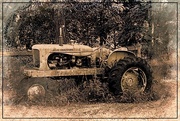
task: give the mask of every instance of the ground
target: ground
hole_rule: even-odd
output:
[[[8,118],[8,120],[20,119],[22,120],[25,118],[32,118],[37,119],[41,118],[48,119],[65,119],[69,118],[75,119],[73,118],[84,119],[94,118],[103,119],[122,119],[127,118],[127,120],[130,118],[135,119],[148,118],[153,119],[157,119],[162,118],[168,120],[176,119],[178,114],[177,110],[177,80],[169,79],[165,80],[163,80],[163,85],[166,90],[169,90],[166,92],[160,94],[162,94],[158,100],[138,103],[84,103],[71,103],[66,105],[60,106],[51,106],[29,105],[13,105],[10,101],[9,103],[9,98],[13,96],[11,91],[4,91],[3,96],[4,94],[3,108],[2,112],[3,116],[3,118]],[[5,120],[7,119],[2,119]]]
[[[9,118],[176,118],[177,116],[177,93],[176,91],[177,87],[176,83],[170,80],[167,80],[166,85],[171,87],[171,96],[168,96],[164,95],[160,100],[141,103],[101,103],[87,104],[81,103],[71,104],[60,107],[56,107],[36,106],[28,106],[20,105],[14,106],[8,105],[4,105],[4,109],[3,111],[4,117]]]

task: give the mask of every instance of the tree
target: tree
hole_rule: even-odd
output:
[[[152,4],[152,8],[150,18],[152,18],[151,21],[151,37],[152,37],[150,45],[149,43],[149,47],[151,50],[151,55],[154,59],[155,58],[159,57],[159,55],[166,55],[167,58],[169,58],[169,54],[167,53],[171,53],[170,49],[171,51],[176,46],[175,38],[173,38],[177,35],[175,34],[177,30],[176,29],[176,18],[177,20],[176,14],[177,10],[176,9],[176,4],[168,4],[163,3],[155,4],[156,3]]]
[[[148,11],[150,7],[147,3],[134,2],[136,0],[127,0],[122,3],[120,3],[124,0],[117,2],[111,2],[111,0],[105,0],[101,2],[103,3],[97,2],[81,2],[75,1],[71,2],[67,1],[67,2],[61,4],[45,3],[41,4],[33,3],[27,8],[17,12],[21,17],[17,23],[17,25],[11,23],[15,21],[13,18],[8,24],[7,22],[6,28],[12,28],[12,31],[16,30],[15,36],[10,34],[5,33],[5,36],[8,40],[7,44],[12,46],[16,45],[15,37],[17,36],[19,40],[22,45],[30,43],[33,39],[33,44],[42,43],[57,43],[57,38],[59,33],[58,28],[62,22],[64,17],[66,29],[66,43],[72,39],[82,43],[87,44],[91,46],[95,43],[97,38],[100,37],[100,45],[107,42],[112,44],[113,43],[115,47],[121,45],[125,46],[127,45],[131,45],[137,42],[137,38],[141,35],[145,33],[143,23],[148,20]],[[112,37],[112,41],[107,38],[111,35],[115,35],[116,32],[116,36]],[[35,5],[35,7],[31,7]]]

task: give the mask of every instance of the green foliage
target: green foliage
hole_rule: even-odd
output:
[[[16,47],[21,45],[25,45],[29,44],[32,39],[34,44],[41,43],[57,43],[57,39],[59,35],[59,26],[63,23],[65,23],[66,27],[66,43],[72,39],[85,44],[93,45],[98,37],[100,37],[100,44],[106,43],[106,41],[112,44],[112,40],[108,40],[107,37],[114,33],[118,33],[116,37],[117,38],[113,38],[114,44],[121,45],[130,45],[137,42],[135,39],[136,33],[143,33],[143,25],[144,21],[148,19],[148,15],[147,13],[149,8],[148,4],[137,2],[129,1],[121,3],[111,3],[108,1],[104,1],[104,4],[96,2],[67,2],[59,4],[57,3],[42,3],[44,4],[33,3],[27,8],[23,10],[19,11],[17,10],[13,18],[10,18],[11,21],[7,22],[6,27],[5,37],[7,40],[6,45]],[[15,21],[17,15],[20,15],[20,19],[17,21]],[[62,21],[64,18],[65,22]]]
[[[45,7],[40,6],[35,10],[33,10],[27,13],[25,13],[21,15],[22,17],[19,27],[19,38],[21,42],[21,44],[27,44],[31,39],[34,40],[34,44],[41,43],[50,43],[54,38],[55,34],[55,30],[54,13],[53,9],[51,9],[45,6]]]
[[[15,47],[27,45],[31,44],[32,39],[34,44],[41,43],[58,43],[59,35],[59,27],[63,24],[65,24],[65,29],[66,33],[64,42],[67,43],[71,40],[75,40],[79,43],[86,44],[92,46],[99,41],[98,38],[100,38],[100,44],[107,43],[116,49],[116,46],[126,46],[135,44],[139,42],[145,43],[143,47],[143,54],[153,58],[157,58],[159,54],[164,54],[168,53],[169,49],[169,45],[174,36],[173,33],[176,31],[173,31],[175,26],[172,22],[174,18],[174,7],[165,7],[162,8],[163,4],[157,4],[157,6],[154,4],[146,2],[145,3],[137,2],[133,0],[124,1],[120,0],[114,3],[110,3],[110,0],[105,0],[104,4],[97,2],[70,2],[68,1],[64,3],[42,3],[44,4],[36,3],[32,3],[16,11],[7,21],[6,26],[4,30],[4,34],[6,41],[6,45],[11,47]],[[17,20],[18,15],[21,17]],[[173,15],[171,17],[168,15]]]

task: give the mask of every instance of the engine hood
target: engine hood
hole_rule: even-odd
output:
[[[94,50],[94,48],[88,47],[90,46],[75,44],[63,44],[63,46],[59,46],[58,44],[39,44],[35,45],[31,48],[33,49],[37,49],[41,51],[45,51],[47,53],[61,53],[73,55],[80,56],[86,56],[91,54]]]
[[[85,45],[71,44],[73,45],[69,44],[63,44],[63,46],[59,46],[58,44],[38,44],[36,45],[35,45],[31,48],[36,49],[46,49],[55,51],[59,50],[57,51],[69,51],[78,50],[76,51],[82,50],[87,51],[85,50],[90,51],[91,51],[94,49],[90,47]]]

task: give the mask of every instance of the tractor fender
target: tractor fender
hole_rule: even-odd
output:
[[[134,52],[119,50],[115,50],[117,51],[114,51],[111,53],[110,54],[108,57],[107,64],[110,69],[114,64],[120,60],[125,58],[126,57],[132,57],[133,58],[137,56],[133,53]]]

